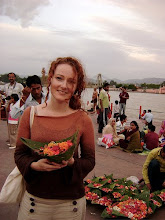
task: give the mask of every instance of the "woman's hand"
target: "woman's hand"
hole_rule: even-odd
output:
[[[147,184],[146,184],[148,189],[151,190],[151,184],[149,183]]]
[[[36,162],[32,162],[31,164],[31,168],[34,170],[39,171],[52,171],[60,169],[68,165],[69,162],[71,160],[71,159],[67,161],[64,162],[68,162],[68,163],[65,163],[63,162],[60,164],[53,162],[52,162],[47,159],[41,159]]]
[[[67,161],[62,161],[62,164],[67,166],[71,166],[70,167],[74,164],[74,158],[72,157]]]

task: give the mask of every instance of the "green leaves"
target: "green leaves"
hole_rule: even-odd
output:
[[[48,158],[51,161],[56,163],[60,163],[64,160],[66,161],[70,159],[72,156],[77,145],[77,141],[78,131],[76,132],[71,136],[67,138],[57,141],[56,142],[56,143],[65,142],[69,140],[73,143],[73,146],[72,146],[65,152],[58,155],[49,156],[45,155],[45,156],[42,155],[44,158]],[[21,141],[27,146],[36,152],[41,155],[40,151],[40,148],[45,146],[49,144],[49,142],[43,142],[33,141],[33,140],[21,137]]]
[[[89,198],[86,197],[87,200],[90,200],[91,204],[98,204],[103,207],[107,206],[106,207],[100,216],[103,218],[115,218],[118,216],[121,218],[126,217],[132,219],[136,212],[133,211],[138,211],[138,218],[136,219],[141,219],[146,217],[154,212],[158,208],[165,204],[165,190],[157,191],[152,193],[151,194],[145,184],[142,188],[139,184],[136,185],[131,181],[124,178],[118,179],[114,179],[112,173],[111,175],[107,175],[96,177],[86,180],[85,183],[86,187],[88,187],[87,193]],[[124,214],[121,210],[122,209],[124,210],[125,207],[130,210],[128,214]],[[94,196],[89,197],[90,193],[96,193],[99,199]],[[106,203],[106,201],[104,198],[110,199],[111,203]]]

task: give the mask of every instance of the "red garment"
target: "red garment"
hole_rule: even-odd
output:
[[[153,132],[150,132],[146,134],[144,138],[144,142],[146,143],[146,148],[150,150],[151,150],[158,147],[159,141],[159,137],[157,133]]]
[[[125,103],[126,105],[126,101],[129,97],[129,94],[126,92],[122,92],[119,94],[120,102],[121,103]]]

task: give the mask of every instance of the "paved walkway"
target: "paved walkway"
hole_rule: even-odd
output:
[[[142,166],[147,156],[142,156],[137,154],[127,153],[117,148],[107,149],[103,147],[99,147],[96,143],[96,164],[95,168],[86,178],[91,178],[94,176],[96,176],[113,173],[115,178],[121,178],[130,176],[134,175],[141,179],[142,176],[141,172],[142,170]],[[14,150],[9,150],[6,142],[7,138],[7,125],[6,121],[0,121],[0,179],[0,190],[7,176],[11,171],[15,165],[13,157],[14,153]],[[4,205],[0,204],[0,220],[17,220],[18,205]],[[99,206],[93,205],[87,205],[87,209],[86,220],[101,220],[102,218],[100,217],[102,210]],[[155,212],[149,219],[159,220],[163,220],[165,215],[165,208],[161,208]],[[96,115],[94,114],[90,116],[92,118],[95,130],[95,137],[96,139],[102,135],[97,133]],[[142,128],[142,124],[139,119],[138,123],[140,124]]]

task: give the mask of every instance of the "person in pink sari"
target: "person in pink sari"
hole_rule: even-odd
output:
[[[165,130],[165,119],[163,122],[162,120],[161,129],[159,131],[159,137],[161,137]]]

